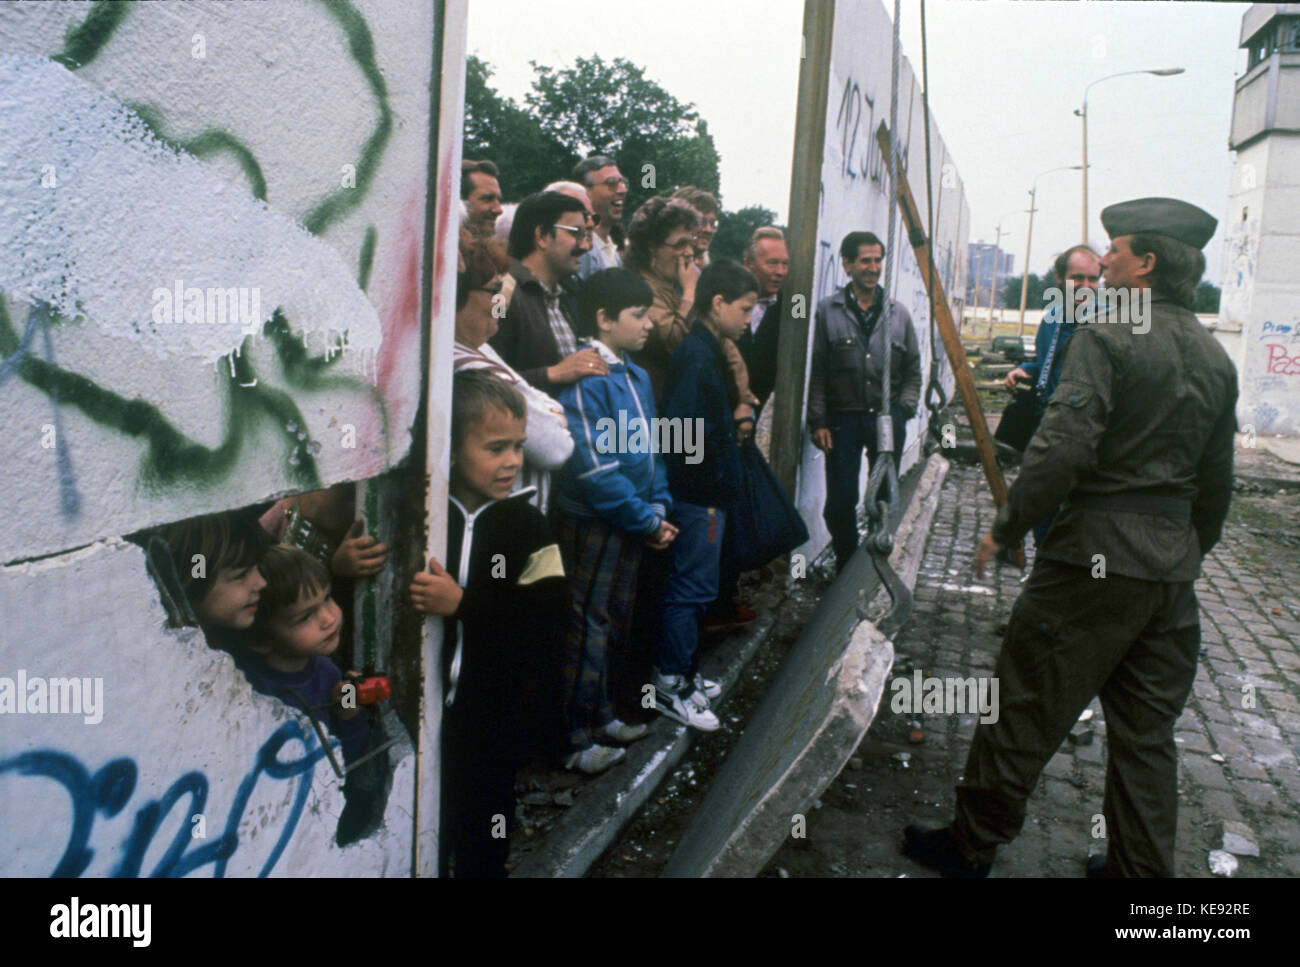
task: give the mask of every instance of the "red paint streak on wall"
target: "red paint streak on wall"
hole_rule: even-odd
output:
[[[390,249],[397,266],[393,291],[386,302],[383,318],[383,338],[377,362],[378,388],[385,399],[392,401],[394,394],[403,390],[399,374],[405,366],[414,365],[410,360],[418,358],[418,342],[420,315],[420,279],[422,234],[420,230],[420,214],[424,208],[422,193],[417,190],[410,195],[404,209],[405,214],[399,235]]]
[[[435,222],[433,272],[431,282],[431,313],[435,328],[443,310],[441,302],[442,281],[447,270],[449,252],[445,251],[442,243],[448,219],[459,219],[458,210],[453,206],[457,200],[453,195],[453,171],[451,161],[451,152],[450,147],[439,159],[438,166],[436,215]]]

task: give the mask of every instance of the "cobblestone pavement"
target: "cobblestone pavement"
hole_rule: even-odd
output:
[[[1179,877],[1211,876],[1207,855],[1222,846],[1223,821],[1244,822],[1252,831],[1261,856],[1240,856],[1238,876],[1300,876],[1300,555],[1297,498],[1237,495],[1221,542],[1209,555],[1196,589],[1202,608],[1202,654],[1194,691],[1177,725],[1180,800],[1176,863]],[[765,873],[783,876],[934,876],[898,853],[899,832],[910,821],[941,825],[951,818],[954,783],[962,771],[977,715],[914,715],[892,712],[888,687],[876,719],[852,760],[807,818],[807,838],[788,840]],[[1005,567],[977,582],[972,569],[974,547],[992,523],[994,508],[979,467],[955,465],[948,476],[917,582],[915,616],[896,640],[897,674],[949,677],[991,676],[1010,608],[1020,589],[1020,571]],[[1082,876],[1084,856],[1105,846],[1092,836],[1104,789],[1105,725],[1099,701],[1093,700],[1091,721],[1075,729],[1095,736],[1087,745],[1068,740],[1047,766],[1029,802],[1024,830],[1017,840],[1000,850],[993,876]],[[922,736],[911,735],[918,719]]]

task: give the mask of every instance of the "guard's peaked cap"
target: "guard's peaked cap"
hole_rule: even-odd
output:
[[[1102,224],[1111,238],[1142,233],[1156,234],[1173,238],[1200,250],[1211,239],[1217,226],[1217,219],[1198,207],[1177,199],[1154,197],[1132,200],[1108,206],[1100,212]]]

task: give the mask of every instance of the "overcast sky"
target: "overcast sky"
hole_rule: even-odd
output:
[[[974,2],[967,0],[928,0],[927,31],[932,110],[964,181],[972,215],[971,240],[993,241],[1001,218],[1004,249],[1015,253],[1017,274],[1023,264],[1029,189],[1036,175],[1053,167],[1081,164],[1080,120],[1074,114],[1089,82],[1123,71],[1182,66],[1186,73],[1168,78],[1140,74],[1109,80],[1089,92],[1089,238],[1100,246],[1106,241],[1097,213],[1111,202],[1151,195],[1177,197],[1201,206],[1223,222],[1234,157],[1227,147],[1234,81],[1246,62],[1237,45],[1244,3]],[[494,66],[493,86],[521,103],[533,77],[528,61],[567,67],[579,56],[627,57],[680,100],[694,102],[713,134],[721,159],[721,189],[726,209],[761,203],[787,217],[803,4],[800,0],[656,0],[613,0],[581,5],[555,0],[470,0],[468,47]],[[1040,272],[1052,254],[1078,242],[1081,232],[1081,173],[1063,170],[1040,178],[1031,268]],[[903,0],[901,29],[904,51],[921,77],[920,0]],[[1207,279],[1221,284],[1222,230],[1207,247]]]

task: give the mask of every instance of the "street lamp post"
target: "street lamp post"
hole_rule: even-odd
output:
[[[1063,166],[1047,170],[1036,175],[1033,181],[1031,189],[1031,204],[1029,212],[1024,269],[1022,276],[1022,282],[1019,311],[1018,335],[1022,340],[1024,335],[1024,316],[1027,298],[1027,283],[1030,264],[1033,219],[1036,208],[1036,187],[1038,179],[1049,173],[1066,170],[1079,170],[1080,166]]]
[[[1087,173],[1088,168],[1087,147],[1087,100],[1088,90],[1094,85],[1113,78],[1135,74],[1149,74],[1159,76],[1171,76],[1185,72],[1184,67],[1124,71],[1095,80],[1086,86],[1081,108],[1075,110],[1075,114],[1082,118],[1082,244],[1088,244],[1087,228],[1088,220],[1088,196]]]

